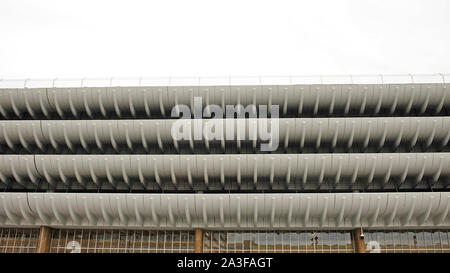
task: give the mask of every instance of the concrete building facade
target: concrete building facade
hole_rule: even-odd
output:
[[[342,76],[191,79],[162,78],[0,81],[0,252],[293,252],[298,253],[321,252],[450,252],[450,150],[449,146],[450,130],[450,75],[410,75]]]

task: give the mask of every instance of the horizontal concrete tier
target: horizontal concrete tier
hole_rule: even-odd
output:
[[[431,114],[436,115],[443,114],[450,105],[450,90],[446,83],[391,83],[389,84],[314,84],[292,85],[243,85],[221,86],[158,86],[136,87],[91,87],[69,88],[28,88],[0,89],[0,116],[5,119],[16,118],[48,119],[57,118],[65,119],[92,118],[147,118],[170,117],[172,111],[176,105],[186,105],[194,113],[195,104],[194,97],[199,97],[202,101],[202,111],[204,106],[214,104],[220,106],[225,111],[227,105],[256,105],[279,106],[280,116],[327,115],[402,115],[406,114],[417,115]]]
[[[450,172],[450,153],[366,153],[364,154],[283,154],[207,155],[0,155],[0,179],[3,187],[33,189],[42,185],[56,189],[76,188],[89,189],[105,189],[190,190],[223,190],[240,189],[281,190],[290,189],[294,190],[305,189],[375,189],[402,188],[409,189],[419,187],[439,189],[448,187]]]
[[[383,74],[353,75],[349,74],[343,75],[300,75],[278,76],[236,76],[214,77],[127,77],[91,78],[60,78],[38,79],[0,79],[0,89],[13,88],[50,88],[71,87],[75,88],[82,87],[118,87],[167,86],[232,86],[237,85],[241,86],[270,85],[296,85],[319,84],[388,84],[439,83],[450,83],[450,74],[442,73],[436,73],[434,74]]]
[[[381,151],[413,150],[416,146],[424,150],[440,151],[447,146],[450,136],[450,117],[389,117],[385,118],[308,118],[267,120],[257,119],[164,120],[72,120],[0,121],[0,145],[6,146],[12,153],[48,153],[65,151],[69,153],[127,153],[134,152],[149,153],[182,153],[209,152],[230,153],[245,152],[256,153],[260,151],[261,143],[268,142],[268,138],[277,139],[279,144],[276,150],[299,153],[307,151]],[[215,134],[205,133],[205,129],[209,130]],[[179,133],[180,129],[188,134]]]
[[[145,228],[191,228],[195,227],[210,228],[310,228],[391,227],[446,227],[450,227],[449,209],[450,205],[450,192],[410,192],[408,193],[337,193],[263,194],[112,194],[90,193],[0,193],[0,226],[39,226],[76,227],[122,227]]]

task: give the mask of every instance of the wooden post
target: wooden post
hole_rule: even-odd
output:
[[[365,253],[365,247],[364,238],[361,238],[362,230],[362,228],[356,228],[352,234],[353,234],[353,238],[355,246],[355,249],[356,253]]]
[[[195,233],[195,253],[202,253],[203,251],[203,232],[201,228],[196,228]]]
[[[38,238],[38,242],[36,250],[36,253],[47,253],[50,251],[51,237],[51,230],[49,227],[45,226],[41,226],[40,229]]]

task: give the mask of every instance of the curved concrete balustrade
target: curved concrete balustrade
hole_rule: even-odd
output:
[[[305,77],[300,82],[290,76],[287,81],[241,81],[229,78],[229,82],[199,81],[152,81],[142,78],[128,84],[110,79],[106,83],[89,80],[66,82],[55,79],[41,83],[0,80],[0,226],[40,226],[121,228],[190,229],[197,227],[212,229],[292,229],[380,227],[438,228],[450,226],[450,145],[450,104],[449,75],[422,75],[360,77]],[[269,119],[268,131],[260,114],[258,119],[251,115],[227,119],[209,119],[202,115],[184,119],[172,117],[171,112],[185,105],[192,113],[200,98],[203,108],[214,103],[224,109],[226,105],[258,105],[279,106],[280,120]],[[261,149],[273,129],[272,138],[278,138],[278,147],[272,154]],[[188,139],[173,139],[172,130],[187,129]],[[207,137],[204,128],[214,128],[215,138]]]
[[[314,193],[288,194],[123,194],[81,193],[0,193],[0,226],[32,226],[101,227],[189,228],[195,227],[222,228],[299,228],[384,227],[437,227],[450,225],[449,211],[450,207],[450,192],[411,192],[409,193],[328,193],[318,194]]]
[[[222,119],[202,120],[199,131],[203,132],[202,128],[222,128],[221,137],[217,139],[202,133],[199,140],[194,139],[197,120],[185,119],[177,121],[173,120],[80,120],[0,121],[0,144],[15,152],[19,148],[28,153],[66,150],[70,152],[100,153],[137,152],[168,153],[208,151],[229,152],[257,152],[264,137],[259,132],[261,120],[255,119]],[[430,149],[439,151],[447,146],[450,136],[450,117],[386,117],[384,118],[319,118],[279,119],[279,126],[273,127],[279,140],[279,150],[285,150],[289,152],[320,151],[351,151],[356,150],[361,151],[372,150],[395,151],[400,148],[412,149],[419,146],[424,150]],[[178,141],[172,137],[171,130],[176,122],[182,122],[191,139]],[[227,139],[226,132],[235,132]]]
[[[224,110],[226,105],[279,105],[280,116],[294,116],[311,115],[315,116],[348,115],[401,115],[405,114],[418,115],[430,114],[437,115],[444,113],[446,108],[450,105],[450,90],[445,83],[419,83],[391,84],[331,84],[275,85],[197,86],[159,86],[137,87],[91,87],[69,88],[34,88],[0,89],[0,116],[5,119],[16,118],[48,119],[53,118],[69,119],[88,118],[147,118],[170,117],[171,112],[175,105],[183,104],[189,107],[193,113],[194,102],[193,97],[202,97],[203,107],[212,104],[220,105]]]
[[[364,154],[294,154],[218,155],[0,155],[0,180],[5,185],[17,184],[27,188],[32,188],[42,184],[59,189],[69,188],[73,186],[94,189],[105,186],[116,189],[200,190],[249,189],[259,189],[263,190],[280,189],[363,189],[403,188],[410,189],[418,186],[425,187],[446,188],[449,182],[450,168],[450,153],[368,153]]]

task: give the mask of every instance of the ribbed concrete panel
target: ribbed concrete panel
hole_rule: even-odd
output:
[[[0,226],[31,226],[110,227],[193,228],[191,227],[222,228],[310,228],[317,227],[326,228],[357,227],[361,226],[376,227],[437,227],[450,225],[449,211],[450,205],[450,193],[446,192],[413,193],[392,193],[276,194],[101,194],[79,193],[0,193]]]
[[[4,185],[33,188],[39,183],[59,189],[77,187],[93,189],[101,188],[128,189],[181,190],[268,189],[377,189],[402,188],[407,189],[429,187],[437,189],[447,187],[450,174],[450,153],[384,153],[380,154],[369,153],[365,154],[305,154],[211,155],[33,155],[28,156],[14,155],[0,155],[0,178]]]
[[[197,125],[195,120],[188,119],[180,121],[167,120],[80,120],[0,121],[0,145],[7,147],[12,151],[21,151],[31,153],[41,153],[50,150],[58,151],[94,153],[131,153],[136,152],[169,153],[216,152],[220,153],[257,152],[263,139],[259,132],[262,120],[254,119],[223,119],[201,120],[202,128],[222,128],[222,138],[216,139],[203,134],[198,141],[194,136],[194,130]],[[386,117],[384,118],[318,118],[280,119],[278,127],[273,127],[280,142],[278,151],[285,151],[299,153],[304,152],[369,151],[409,151],[413,149],[440,151],[447,146],[450,136],[450,117]],[[177,141],[171,135],[176,122],[181,123],[187,128],[190,139]],[[231,139],[227,139],[226,132],[235,132]]]
[[[36,88],[0,89],[0,113],[3,118],[20,118],[24,117],[36,119],[46,118],[77,119],[81,117],[96,118],[124,118],[128,117],[137,118],[169,117],[174,105],[183,104],[191,108],[191,113],[194,106],[193,97],[202,97],[203,105],[215,104],[223,107],[227,105],[280,105],[280,116],[321,115],[397,115],[410,114],[414,115],[433,114],[442,114],[443,109],[450,105],[450,90],[445,83],[411,83],[409,84],[316,84],[304,85],[202,86],[95,87],[73,88]]]
[[[224,81],[190,81],[173,79],[152,81],[143,78],[122,82],[111,79],[97,82],[88,79],[69,81],[0,81],[0,222],[0,226],[126,227],[134,228],[179,229],[200,227],[211,229],[288,229],[378,227],[449,227],[450,194],[448,188],[450,181],[450,119],[448,111],[450,104],[449,75],[435,75],[313,77],[278,79],[228,79]],[[245,109],[246,115],[230,118],[210,119],[204,115],[181,119],[171,116],[172,110],[195,110],[200,99],[202,112],[207,105],[228,106],[278,106],[280,119],[267,119],[263,116],[254,117],[250,107]],[[262,151],[261,145],[267,143],[269,131],[279,147],[273,151]],[[179,135],[188,138],[174,139],[173,129],[189,129]],[[215,138],[207,137],[206,127],[214,128]]]

